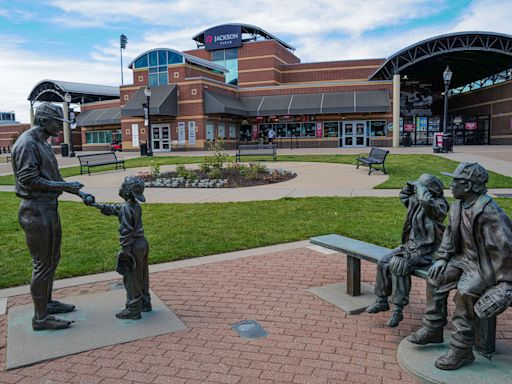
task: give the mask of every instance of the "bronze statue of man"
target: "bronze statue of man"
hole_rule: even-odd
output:
[[[488,173],[479,163],[461,163],[453,174],[444,173],[453,178],[450,186],[455,200],[451,208],[449,223],[444,232],[442,241],[435,256],[436,260],[429,270],[429,280],[427,284],[427,305],[422,327],[407,338],[410,342],[421,345],[443,342],[443,329],[447,321],[447,300],[450,289],[457,289],[454,299],[455,311],[452,320],[455,329],[451,337],[451,345],[448,351],[434,362],[437,368],[445,370],[457,369],[474,361],[473,349],[476,335],[475,322],[477,314],[482,318],[481,298],[495,298],[503,292],[507,295],[512,291],[512,222],[494,200],[487,193],[486,184],[488,180]],[[501,301],[503,305],[496,310],[504,310],[510,303],[509,299]]]
[[[12,154],[12,165],[14,170],[16,195],[22,199],[19,210],[19,222],[25,233],[26,241],[33,262],[33,270],[30,288],[35,310],[32,326],[35,331],[50,329],[63,329],[69,327],[71,322],[52,316],[53,314],[70,312],[76,309],[74,305],[52,300],[52,291],[55,272],[60,259],[60,249],[62,233],[60,220],[58,212],[58,197],[63,191],[84,196],[88,196],[79,190],[84,186],[78,182],[65,182],[62,178],[58,168],[58,164],[51,145],[47,142],[48,138],[58,136],[66,120],[63,116],[62,109],[50,103],[44,102],[39,105],[35,111],[34,126],[19,137],[13,147]]]
[[[428,174],[423,174],[415,181],[408,181],[400,192],[400,199],[407,209],[407,213],[402,232],[402,245],[380,260],[377,267],[376,282],[374,292],[377,297],[376,302],[366,309],[368,313],[376,313],[389,310],[388,296],[390,296],[394,307],[390,318],[385,326],[396,327],[403,318],[403,308],[408,305],[411,286],[411,278],[410,273],[413,267],[430,265],[434,254],[441,241],[444,229],[443,222],[448,212],[449,206],[444,196],[442,182],[435,176]]]

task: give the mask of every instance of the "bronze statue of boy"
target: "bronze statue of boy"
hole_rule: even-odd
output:
[[[149,281],[148,260],[149,246],[144,235],[142,220],[142,211],[139,202],[145,202],[144,191],[144,183],[140,178],[133,176],[126,176],[119,190],[119,195],[126,201],[121,204],[109,204],[85,203],[97,208],[105,215],[117,216],[119,220],[119,242],[122,249],[117,256],[117,271],[123,275],[123,281],[127,295],[126,308],[115,315],[120,319],[141,319],[141,312],[148,312],[152,310],[149,288]]]
[[[429,270],[429,279],[427,283],[427,305],[422,327],[407,338],[410,342],[421,345],[443,342],[443,328],[447,322],[447,298],[450,290],[457,289],[454,299],[455,307],[452,323],[455,329],[451,337],[451,345],[448,351],[434,362],[437,368],[445,370],[457,369],[474,361],[473,348],[475,344],[477,316],[483,319],[499,314],[509,306],[512,300],[512,222],[499,206],[487,193],[488,172],[479,163],[461,163],[453,173],[443,173],[452,177],[451,188],[455,201],[452,206],[448,225],[444,232],[442,241],[435,255],[436,260]]]
[[[380,260],[377,267],[376,283],[374,291],[377,298],[376,302],[366,309],[368,313],[376,313],[389,310],[388,296],[391,296],[391,302],[395,305],[390,318],[385,326],[396,327],[403,318],[403,309],[409,302],[409,295],[411,287],[411,271],[414,267],[430,265],[434,254],[441,241],[444,228],[443,223],[449,208],[448,203],[443,194],[443,183],[437,178],[429,174],[423,174],[415,181],[409,181],[400,192],[400,200],[407,208],[407,214],[402,233],[402,245]]]

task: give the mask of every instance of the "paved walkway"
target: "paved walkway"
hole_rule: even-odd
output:
[[[321,252],[303,247],[226,260],[168,269],[150,273],[151,290],[188,326],[186,330],[97,349],[10,371],[0,371],[0,383],[92,383],[99,384],[172,383],[193,384],[206,383],[261,384],[280,383],[309,384],[374,383],[383,384],[416,383],[397,363],[396,352],[399,342],[420,326],[424,305],[424,281],[414,277],[410,305],[406,307],[403,320],[398,328],[392,329],[383,326],[390,312],[373,315],[367,314],[348,316],[332,305],[307,292],[307,288],[340,282],[345,279],[346,267],[345,257],[339,253]],[[266,338],[258,340],[241,339],[229,325],[247,319],[257,320],[270,333]],[[116,279],[59,289],[55,292],[57,297],[80,295],[109,290]],[[497,338],[508,345],[512,345],[512,313],[510,309],[499,317]],[[6,316],[0,316],[0,358],[5,362]],[[362,261],[362,281],[373,283],[375,276],[375,265]],[[9,297],[8,308],[30,303],[30,295]]]

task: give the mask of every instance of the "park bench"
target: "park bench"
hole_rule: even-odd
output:
[[[240,156],[252,156],[267,155],[271,155],[274,162],[277,158],[277,146],[273,144],[239,144],[237,150],[236,157],[236,161],[240,161]]]
[[[347,237],[335,234],[327,235],[310,238],[310,243],[342,253],[346,254],[347,261],[346,294],[353,297],[361,295],[361,260],[365,260],[377,264],[381,258],[390,253],[392,249],[361,241]],[[476,348],[478,352],[486,356],[490,356],[495,352],[496,328],[496,316],[484,321],[482,320],[477,320],[477,331]],[[413,269],[411,275],[426,280],[428,277],[428,266],[423,267],[418,267]]]
[[[364,156],[360,155],[356,160],[357,164],[356,168],[358,169],[360,164],[361,163],[369,167],[368,175],[370,175],[373,171],[378,170],[382,171],[385,174],[387,174],[385,167],[385,161],[389,151],[384,149],[376,148],[372,148],[368,156]],[[375,165],[381,165],[383,168],[376,168]]]
[[[105,152],[103,153],[97,153],[93,154],[81,155],[77,156],[80,163],[80,174],[84,173],[83,171],[86,167],[88,175],[90,175],[90,168],[93,167],[106,165],[115,164],[116,170],[121,168],[125,171],[124,159],[118,159],[115,152]]]

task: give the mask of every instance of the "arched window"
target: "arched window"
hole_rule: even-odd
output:
[[[168,50],[153,50],[141,56],[134,61],[134,69],[148,68],[149,76],[149,81],[148,85],[151,87],[168,84],[168,64],[179,64],[184,63],[184,57],[178,53]]]

